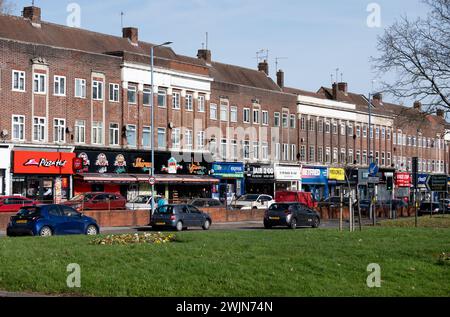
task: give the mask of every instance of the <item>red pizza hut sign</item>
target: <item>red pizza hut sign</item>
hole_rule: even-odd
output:
[[[73,165],[75,157],[75,153],[46,152],[16,151],[14,151],[13,164],[13,172],[19,174],[46,174],[69,175],[74,174]]]
[[[412,183],[411,173],[406,172],[395,173],[395,182],[397,187],[411,187]]]

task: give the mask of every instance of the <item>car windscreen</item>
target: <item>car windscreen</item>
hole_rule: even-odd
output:
[[[269,209],[269,211],[284,211],[288,210],[291,205],[287,204],[279,204],[275,203],[277,204],[272,204]]]
[[[240,201],[254,201],[258,199],[259,195],[245,195],[241,197],[237,200]]]
[[[94,195],[92,194],[81,194],[77,195],[70,200],[71,201],[88,201],[94,197]]]
[[[17,216],[22,217],[26,217],[26,218],[30,217],[30,218],[39,216],[41,215],[41,211],[40,207],[31,207],[27,208],[23,208],[18,211]]]

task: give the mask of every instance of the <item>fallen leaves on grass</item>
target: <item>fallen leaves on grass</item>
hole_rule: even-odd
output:
[[[143,244],[163,244],[173,242],[177,239],[175,234],[149,233],[139,234],[135,234],[109,235],[105,237],[101,238],[97,238],[91,241],[90,244],[95,245],[120,245]]]

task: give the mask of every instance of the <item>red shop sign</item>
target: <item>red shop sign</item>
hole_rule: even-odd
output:
[[[74,174],[73,167],[73,161],[75,157],[75,153],[46,152],[16,151],[14,151],[13,172],[19,174],[43,174],[66,175],[70,175]]]
[[[402,173],[397,173],[395,174],[395,178],[396,186],[399,187],[411,187],[412,183],[410,182],[412,181],[411,174],[407,172],[400,172]]]

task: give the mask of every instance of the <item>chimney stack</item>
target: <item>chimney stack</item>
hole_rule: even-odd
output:
[[[123,38],[128,38],[133,45],[138,45],[139,38],[138,37],[138,29],[134,27],[127,27],[123,28]]]
[[[445,119],[445,111],[442,109],[437,109],[436,111],[436,115],[441,118]]]
[[[383,101],[383,97],[381,93],[377,93],[373,95],[373,101],[377,101],[380,104],[382,104]]]
[[[197,56],[199,59],[203,59],[207,64],[211,64],[212,60],[212,54],[210,50],[206,49],[199,49],[198,52]]]
[[[423,110],[422,109],[422,105],[420,101],[415,101],[413,105],[413,108],[419,111]]]
[[[345,82],[341,82],[337,84],[337,86],[338,90],[346,95],[348,95],[348,83]]]
[[[28,6],[30,7],[24,7],[23,12],[23,17],[30,20],[33,23],[40,24],[41,20],[41,8],[33,6]]]
[[[284,72],[281,70],[280,69],[277,73],[277,83],[280,88],[284,88]]]
[[[259,63],[258,66],[258,70],[264,72],[268,77],[269,73],[269,66],[267,60],[263,60],[265,61]]]

